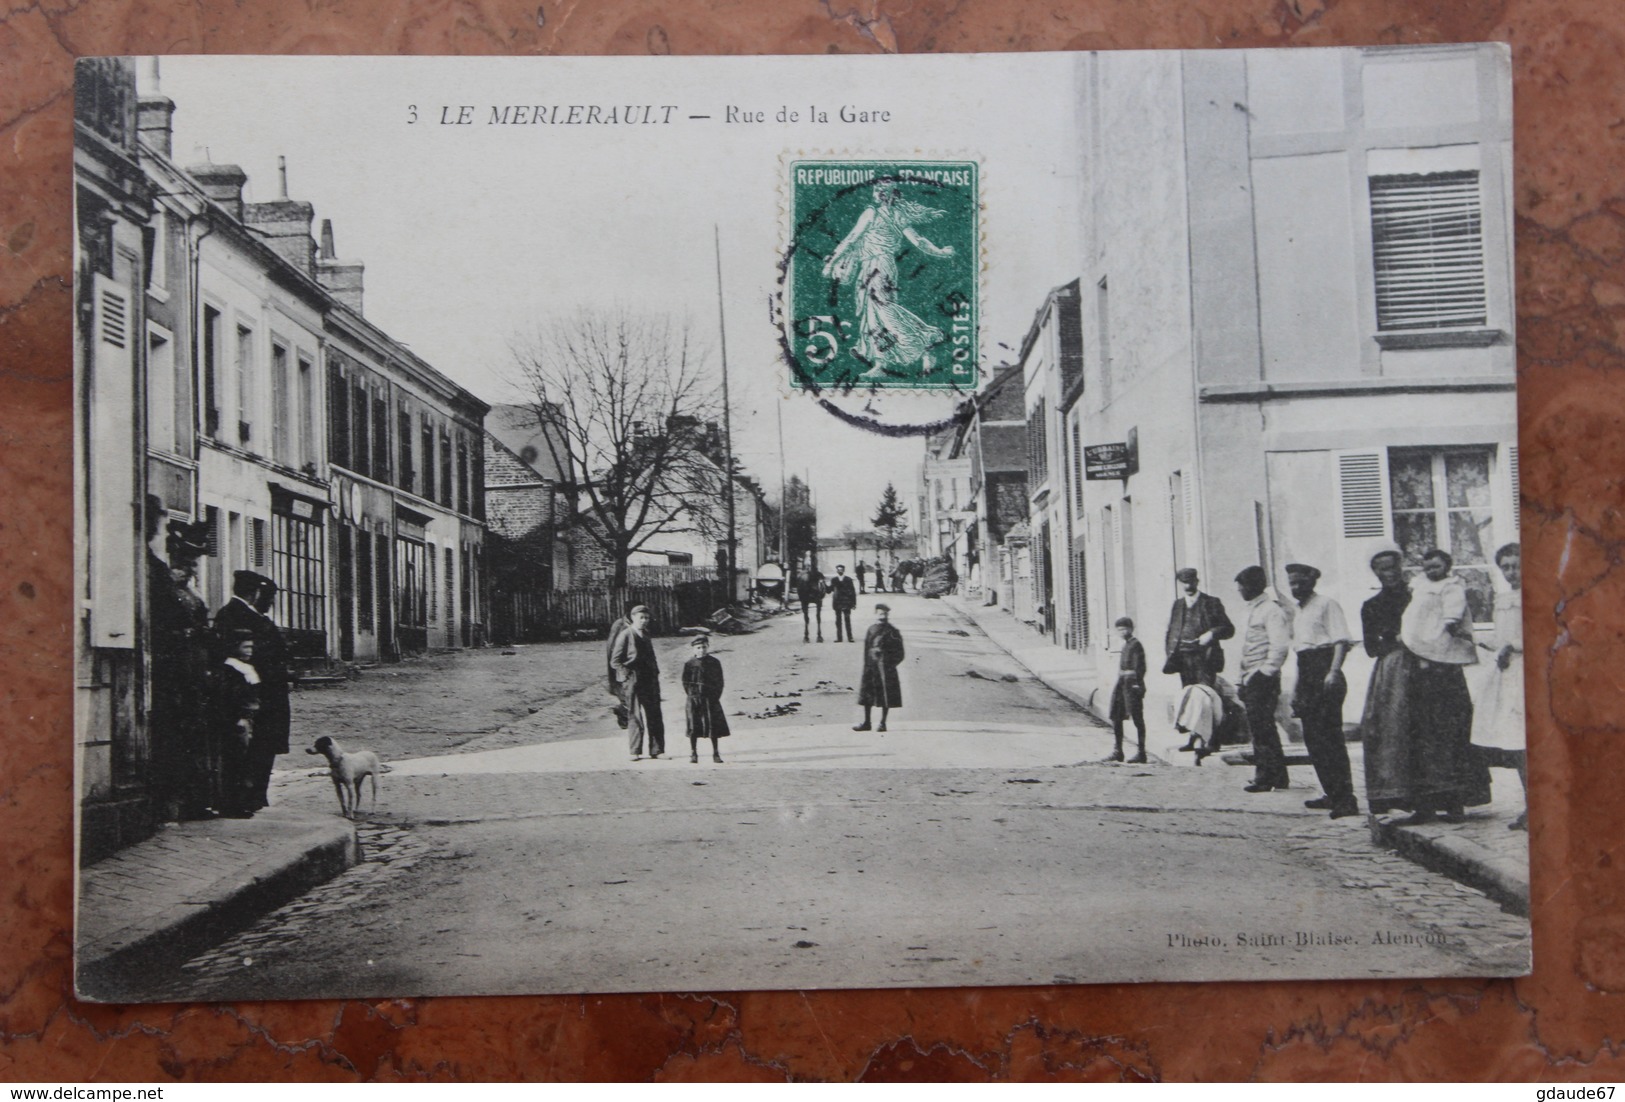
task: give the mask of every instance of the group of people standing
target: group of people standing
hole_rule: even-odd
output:
[[[1361,722],[1367,801],[1371,813],[1410,812],[1403,822],[1458,821],[1468,808],[1489,802],[1489,766],[1513,767],[1526,782],[1522,702],[1521,555],[1516,543],[1499,548],[1494,559],[1507,584],[1495,597],[1493,642],[1478,642],[1466,590],[1449,554],[1434,548],[1421,557],[1422,576],[1408,579],[1399,547],[1382,548],[1369,561],[1381,589],[1361,607],[1362,645],[1375,660]],[[1164,673],[1179,676],[1182,686],[1174,723],[1199,761],[1225,742],[1251,740],[1255,772],[1245,791],[1259,793],[1290,787],[1277,719],[1285,663],[1296,660],[1296,685],[1290,703],[1324,794],[1305,803],[1338,819],[1360,812],[1342,727],[1348,687],[1343,665],[1355,642],[1339,603],[1315,590],[1322,571],[1312,565],[1292,562],[1285,567],[1291,601],[1278,601],[1261,566],[1247,566],[1234,579],[1245,610],[1239,632],[1219,598],[1201,591],[1198,571],[1186,566],[1175,573],[1182,592],[1172,604],[1165,639]],[[1110,707],[1116,745],[1107,761],[1145,762],[1145,659],[1132,620],[1123,616],[1115,625],[1124,641]],[[1480,648],[1496,655],[1474,698],[1464,671],[1477,663]],[[1241,654],[1235,681],[1226,681],[1223,642],[1239,636]],[[1139,739],[1137,754],[1124,759],[1124,722],[1133,722]],[[1526,812],[1508,826],[1524,829]]]
[[[170,819],[248,818],[269,804],[268,789],[275,758],[289,750],[292,671],[284,635],[270,615],[278,588],[274,580],[250,570],[234,573],[231,599],[210,617],[205,603],[193,587],[200,557],[206,552],[207,525],[170,521],[165,536],[166,563],[149,548],[147,565],[151,632],[151,703],[149,715],[153,766],[165,796],[165,815]],[[155,540],[162,510],[149,507],[149,539]]]
[[[609,626],[606,649],[606,679],[619,726],[627,731],[630,760],[661,759],[666,753],[659,665],[650,633],[652,614],[646,606],[636,605]],[[901,633],[889,621],[889,605],[876,603],[876,622],[866,630],[858,702],[865,715],[853,731],[886,731],[889,711],[903,706],[898,669],[906,654]],[[690,763],[698,763],[700,741],[710,740],[713,762],[723,763],[717,741],[731,733],[720,699],[726,683],[720,661],[710,653],[710,637],[702,633],[690,639],[692,655],[682,668],[686,729],[691,751]],[[837,641],[841,641],[843,615],[847,641],[852,641],[851,608],[842,595],[853,583],[838,565],[836,578],[829,592],[836,594]],[[821,606],[822,588],[814,599],[803,595],[804,605]],[[878,725],[873,725],[873,709],[880,708]],[[822,642],[820,609],[818,642]],[[822,579],[815,569],[809,576]]]
[[[652,615],[646,605],[631,606],[625,617],[617,619],[609,628],[606,650],[608,689],[617,701],[615,712],[619,725],[628,732],[630,760],[658,759],[665,755],[665,732],[658,661],[650,634]],[[699,634],[690,641],[692,655],[682,670],[687,733],[691,748],[690,762],[697,763],[699,741],[709,739],[714,763],[722,764],[718,740],[731,734],[720,700],[725,684],[721,662],[709,653],[709,635]]]

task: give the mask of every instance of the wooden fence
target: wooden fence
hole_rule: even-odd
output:
[[[672,634],[682,627],[702,625],[725,601],[720,583],[711,579],[667,584],[630,584],[619,601],[610,587],[516,593],[492,592],[490,612],[492,642],[499,644],[545,642],[591,634],[601,636],[629,605],[644,605],[650,609],[654,634]]]

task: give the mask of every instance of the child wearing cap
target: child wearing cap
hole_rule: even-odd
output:
[[[1127,616],[1116,619],[1115,626],[1123,641],[1118,677],[1112,692],[1109,715],[1113,725],[1114,750],[1105,760],[1109,762],[1124,762],[1124,719],[1132,719],[1137,733],[1137,753],[1127,761],[1134,764],[1146,764],[1146,729],[1143,711],[1145,688],[1146,662],[1143,645],[1134,635],[1134,622]]]
[[[686,699],[687,734],[691,745],[691,763],[698,763],[698,743],[701,738],[710,738],[714,762],[722,763],[717,740],[730,734],[726,716],[719,701],[724,687],[724,675],[720,661],[709,653],[709,636],[699,634],[692,641],[693,656],[685,663],[682,673],[682,682]]]

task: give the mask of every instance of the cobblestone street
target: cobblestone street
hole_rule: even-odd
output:
[[[911,598],[897,603],[909,650],[904,703],[887,734],[850,732],[856,647],[800,642],[799,623],[772,619],[750,636],[719,640],[735,734],[722,745],[727,764],[689,764],[676,726],[664,760],[630,763],[599,683],[601,644],[564,648],[586,683],[438,757],[398,757],[359,826],[363,862],[189,962],[163,988],[174,999],[441,992],[922,985],[1152,979],[1510,973],[1521,970],[1528,955],[1527,925],[1483,895],[1374,845],[1362,819],[1330,821],[1301,807],[1307,787],[1258,796],[1241,793],[1238,769],[1098,765],[1110,736],[1074,706],[1029,676],[944,605]],[[335,799],[324,772],[295,756],[277,776],[274,801],[297,811],[333,813]],[[383,701],[353,694],[358,710],[344,721],[378,746],[396,738],[397,715],[360,715]],[[662,669],[674,672],[683,640],[660,640]],[[414,701],[443,700],[434,677],[422,677]],[[325,696],[338,716],[345,689]]]

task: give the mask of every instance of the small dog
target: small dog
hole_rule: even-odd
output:
[[[383,766],[376,753],[369,751],[344,752],[337,742],[329,736],[321,736],[305,753],[312,755],[322,755],[328,760],[331,779],[340,800],[342,814],[351,819],[358,811],[363,779],[371,778],[372,808],[376,810],[377,778]]]

